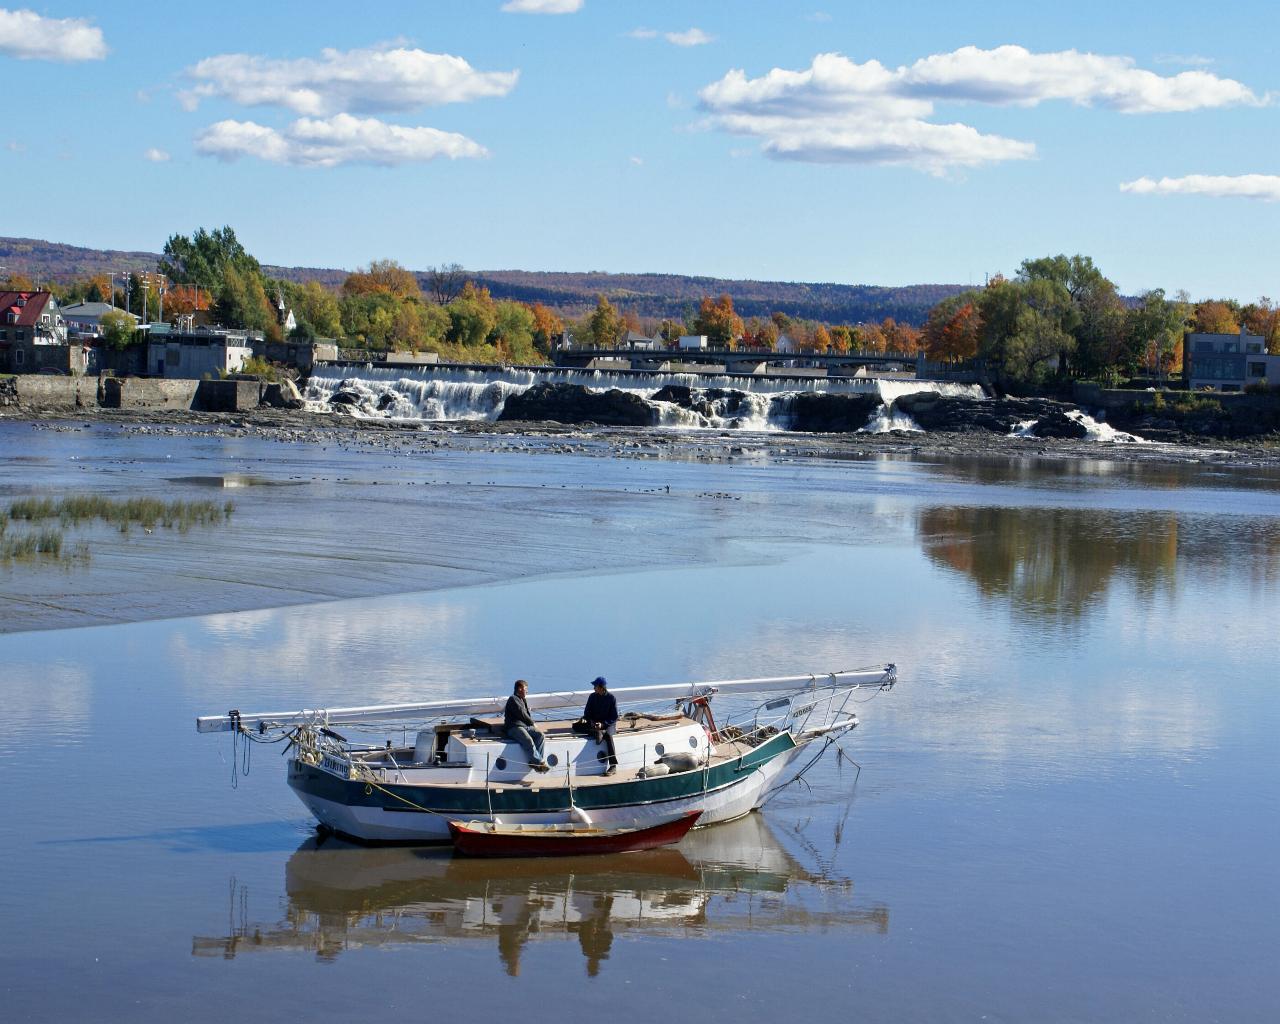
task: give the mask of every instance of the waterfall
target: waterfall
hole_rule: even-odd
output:
[[[409,368],[318,366],[310,379],[305,396],[308,409],[319,412],[333,412],[335,395],[353,417],[433,421],[465,420],[496,421],[508,397],[543,382],[576,384],[601,391],[613,388],[637,394],[656,408],[659,426],[678,428],[732,428],[761,431],[786,429],[789,423],[789,400],[799,393],[876,395],[887,407],[867,430],[917,429],[908,416],[890,408],[901,394],[932,391],[948,396],[981,399],[984,393],[977,385],[863,377],[754,377],[742,375],[586,370],[567,368],[498,367],[482,368],[443,365]],[[691,388],[697,400],[695,410],[653,396],[667,385]]]

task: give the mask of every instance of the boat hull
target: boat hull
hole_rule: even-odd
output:
[[[572,806],[564,785],[479,787],[375,784],[339,777],[326,769],[296,760],[290,762],[289,785],[322,825],[356,841],[372,843],[448,843],[450,818],[517,824],[556,824],[583,815],[600,828],[646,827],[697,810],[703,811],[699,826],[731,820],[751,812],[782,779],[802,748],[797,746],[789,733],[779,733],[744,757],[709,768],[648,779],[574,786]]]
[[[506,825],[490,832],[485,827],[472,828],[473,823],[450,821],[448,825],[455,851],[468,856],[492,858],[554,857],[626,853],[653,849],[678,843],[696,823],[701,816],[701,811],[691,811],[672,820],[659,822],[645,827],[610,830],[584,827],[567,831],[519,832]]]

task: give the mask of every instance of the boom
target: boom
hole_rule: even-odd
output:
[[[413,703],[245,714],[234,710],[222,715],[197,717],[197,733],[227,732],[240,728],[263,732],[267,730],[305,724],[336,725],[423,718],[502,714],[508,695],[490,697]],[[810,689],[871,687],[891,688],[896,681],[896,665],[889,664],[877,668],[788,676],[701,682],[689,682],[617,688],[610,691],[620,703],[637,703],[658,700],[684,700],[721,694],[762,693]],[[592,689],[529,694],[527,700],[531,711],[583,706]]]

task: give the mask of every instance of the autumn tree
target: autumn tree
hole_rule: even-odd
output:
[[[29,275],[18,272],[11,272],[0,286],[5,290],[13,291],[26,292],[37,291],[36,287],[33,281]]]
[[[84,301],[91,302],[109,302],[111,294],[111,284],[109,276],[104,274],[100,274],[92,277],[87,281],[84,293]]]
[[[695,320],[693,333],[706,336],[711,347],[718,348],[730,348],[744,332],[743,319],[736,313],[732,299],[728,294],[722,294],[717,300],[705,296],[701,301],[698,313]]]
[[[496,306],[487,288],[478,288],[469,280],[464,285],[460,293],[446,308],[451,323],[447,338],[451,342],[469,347],[476,347],[485,343],[497,322]]]
[[[1143,294],[1139,305],[1130,312],[1127,318],[1127,346],[1119,366],[1132,374],[1143,367],[1159,376],[1175,372],[1180,368],[1184,335],[1192,315],[1189,305],[1177,297],[1169,300],[1162,289],[1154,289]]]
[[[1260,336],[1265,340],[1267,351],[1271,354],[1280,354],[1280,308],[1265,296],[1245,306],[1241,311],[1241,324],[1249,333]]]
[[[616,345],[621,331],[621,320],[615,308],[604,294],[599,294],[595,311],[591,315],[589,324],[591,339],[597,348],[611,348]]]
[[[358,269],[347,277],[342,286],[343,296],[352,296],[376,293],[386,293],[398,300],[410,300],[421,301],[422,293],[415,276],[393,259],[373,260],[365,270]]]
[[[886,351],[886,339],[879,324],[863,324],[856,326],[853,330],[854,346],[857,351],[871,353],[882,353]]]
[[[533,330],[533,344],[542,355],[549,355],[552,346],[565,330],[565,326],[563,320],[547,307],[540,303],[535,302],[531,308],[534,323]]]
[[[220,322],[229,326],[262,331],[269,339],[280,340],[280,331],[274,308],[267,297],[261,276],[250,269],[230,264],[223,267],[221,288],[217,291],[214,311]]]
[[[928,358],[938,362],[954,362],[972,359],[977,355],[982,329],[982,319],[976,303],[977,296],[973,293],[963,293],[943,301],[933,308],[923,330],[923,341]]]
[[[1224,300],[1213,300],[1199,303],[1195,308],[1192,330],[1197,333],[1222,334],[1239,334],[1238,308],[1233,308],[1234,304]]]
[[[852,329],[846,325],[835,325],[829,329],[830,341],[829,350],[839,354],[846,354],[852,349]]]
[[[292,282],[281,282],[286,299],[293,309],[298,325],[294,333],[303,338],[324,337],[332,338],[342,335],[342,322],[341,311],[337,297],[333,292],[316,281],[309,281],[303,284],[296,284]]]
[[[662,320],[659,329],[658,333],[662,340],[671,348],[678,343],[678,339],[685,333],[685,326],[682,322],[668,318]]]

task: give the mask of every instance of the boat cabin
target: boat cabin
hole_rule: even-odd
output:
[[[520,744],[505,737],[501,719],[472,718],[465,722],[448,722],[417,732],[413,746],[351,748],[351,760],[388,782],[405,783],[483,785],[487,782],[516,784],[541,777],[533,771]],[[614,740],[620,775],[631,776],[663,773],[658,761],[668,755],[685,754],[679,761],[690,767],[706,761],[713,742],[703,725],[681,714],[657,715],[631,712],[620,718]],[[537,726],[544,736],[550,784],[571,775],[575,783],[590,776],[604,776],[608,757],[605,745],[573,730],[574,719],[538,721]],[[330,770],[341,773],[341,766],[335,763]]]

